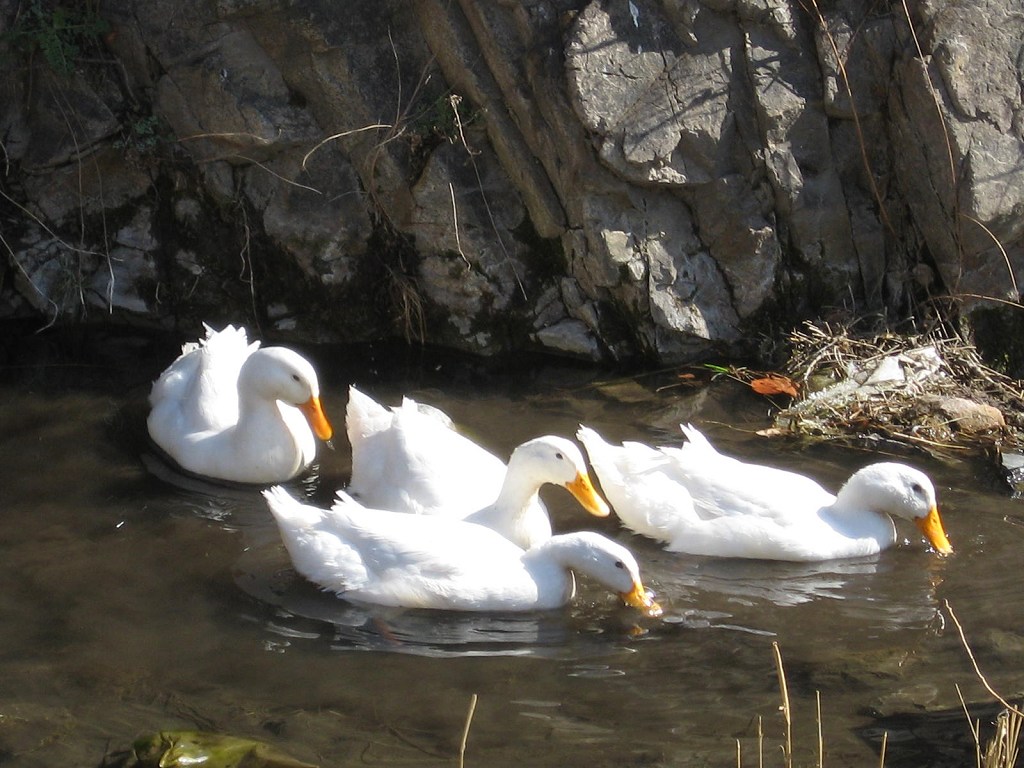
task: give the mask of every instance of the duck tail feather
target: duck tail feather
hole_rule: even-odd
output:
[[[680,424],[680,428],[689,445],[696,449],[707,450],[712,451],[717,453],[717,451],[703,433],[691,424]],[[685,448],[689,446],[682,446]]]
[[[266,500],[271,512],[279,524],[286,524],[297,527],[307,527],[316,523],[321,519],[322,513],[314,507],[302,503],[293,497],[283,486],[278,485],[264,490],[262,494]]]

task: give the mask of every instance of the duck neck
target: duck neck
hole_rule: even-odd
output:
[[[567,570],[587,570],[587,564],[593,560],[593,554],[577,534],[573,533],[568,533],[552,537],[534,547],[538,557],[557,564],[561,568]],[[532,556],[532,552],[525,557]]]
[[[528,512],[539,503],[538,496],[539,487],[525,482],[520,478],[514,478],[515,472],[507,472],[505,480],[497,498],[491,505],[469,516],[467,520],[493,529],[523,548],[528,549],[539,540],[547,539],[550,535],[550,529],[545,534],[531,531]]]
[[[537,502],[540,486],[534,482],[530,482],[523,478],[521,474],[515,471],[514,465],[510,465],[497,498],[492,507],[511,514],[518,510],[522,510]]]
[[[295,438],[278,402],[243,391],[239,392],[239,417],[233,436],[236,443],[242,451],[257,446],[295,446]],[[301,414],[295,413],[301,420]],[[294,447],[289,453],[295,453]]]
[[[880,505],[869,484],[861,483],[855,474],[840,490],[833,505],[827,510],[835,528],[849,537],[869,537],[883,543],[882,545],[890,544],[896,540],[896,527],[893,518],[887,513],[880,510]]]
[[[840,489],[832,508],[838,515],[864,514],[868,512],[888,519],[888,515],[880,511],[882,505],[876,497],[876,488],[870,483],[864,482],[859,473],[854,473]]]
[[[562,584],[562,601],[568,601],[576,595],[576,581],[574,569],[581,565],[578,549],[563,537],[550,538],[531,547],[523,556],[524,563],[535,579],[542,579],[552,583],[557,581]]]

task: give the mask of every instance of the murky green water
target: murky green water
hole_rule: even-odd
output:
[[[944,519],[958,554],[943,560],[925,551],[912,530],[901,529],[911,542],[876,558],[808,566],[698,558],[664,553],[656,544],[586,515],[559,489],[546,494],[558,530],[584,526],[613,535],[633,550],[666,615],[645,620],[588,584],[570,609],[522,616],[469,616],[358,608],[320,592],[294,576],[269,514],[257,493],[183,481],[152,460],[144,437],[144,401],[150,382],[176,353],[176,343],[92,333],[71,337],[54,334],[2,342],[0,367],[0,766],[90,766],[146,731],[176,728],[213,729],[267,740],[301,758],[325,765],[454,765],[472,695],[478,695],[465,757],[468,766],[539,765],[736,765],[737,742],[745,765],[757,765],[760,721],[765,765],[782,765],[780,699],[772,645],[781,647],[792,701],[798,763],[816,764],[816,698],[820,700],[826,766],[878,764],[882,732],[887,732],[886,765],[973,765],[974,749],[955,686],[983,717],[991,700],[974,673],[946,604],[951,605],[989,682],[1007,697],[1024,690],[1024,634],[1019,564],[1024,534],[1021,502],[1010,500],[978,461],[945,464],[914,457],[936,480]],[[581,421],[615,439],[676,440],[679,421],[697,422],[724,451],[805,471],[833,487],[877,453],[772,442],[751,434],[768,423],[766,404],[727,384],[697,391],[657,388],[672,381],[666,374],[608,386],[609,374],[562,364],[525,365],[513,370],[407,350],[309,350],[321,373],[325,408],[338,429],[337,446],[297,488],[325,505],[348,478],[349,456],[342,426],[349,382],[389,404],[405,393],[442,408],[488,446],[506,455],[521,441],[546,432],[571,436]]]

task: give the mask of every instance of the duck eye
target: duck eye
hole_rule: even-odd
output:
[[[924,495],[924,490],[921,484],[915,482],[912,484],[911,489],[916,495]]]
[[[556,459],[561,460],[564,458],[562,453],[560,452],[555,453]]]
[[[625,564],[620,560],[619,560],[615,562],[615,567],[619,569],[625,569]]]
[[[292,373],[291,376],[292,380],[299,384],[300,381],[300,376],[296,373]]]

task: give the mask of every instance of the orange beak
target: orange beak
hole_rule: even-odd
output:
[[[663,611],[661,607],[653,599],[647,592],[640,582],[635,582],[631,591],[620,595],[626,604],[643,612],[646,616],[655,617],[662,615]]]
[[[922,518],[916,518],[915,523],[934,549],[941,554],[951,554],[954,550],[949,542],[945,532],[938,512],[937,507],[933,506],[928,515]]]
[[[297,406],[304,415],[316,435],[322,440],[329,440],[333,434],[333,428],[327,419],[321,407],[318,396],[313,396],[307,401]]]
[[[610,508],[603,498],[597,492],[587,474],[577,474],[576,478],[565,486],[589,513],[598,517],[607,517],[610,513]]]

